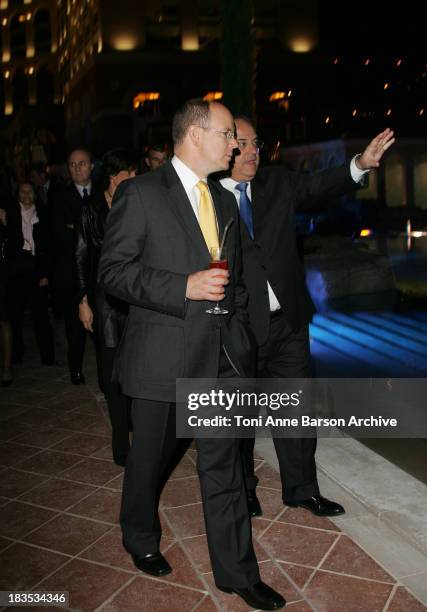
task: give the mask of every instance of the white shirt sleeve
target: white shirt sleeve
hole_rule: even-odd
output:
[[[353,179],[355,182],[359,182],[365,174],[370,172],[370,169],[362,170],[359,169],[356,164],[356,160],[360,155],[361,154],[354,156],[350,163],[350,169],[351,175]]]

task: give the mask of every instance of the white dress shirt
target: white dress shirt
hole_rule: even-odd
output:
[[[220,181],[223,187],[230,191],[235,196],[238,206],[240,206],[240,192],[235,188],[239,181],[236,181],[230,177],[226,177]],[[355,156],[350,163],[350,172],[352,177],[355,182],[359,182],[362,178],[370,170],[360,170],[356,165],[355,161],[358,156]],[[282,307],[279,302],[269,283],[267,281],[267,285],[269,297],[270,311],[273,312],[278,310]],[[251,183],[248,181],[248,186],[246,191],[249,199],[251,202]]]
[[[75,186],[78,191],[80,196],[83,198],[84,197],[84,193],[83,190],[86,189],[88,195],[90,196],[91,194],[92,187],[92,183],[90,180],[89,183],[86,185],[85,186],[74,183]]]
[[[207,184],[207,178],[201,179],[183,162],[175,155],[174,155],[171,162],[180,180],[189,199],[197,219],[199,221],[199,208],[201,195],[199,190],[196,186],[199,181],[202,180]]]

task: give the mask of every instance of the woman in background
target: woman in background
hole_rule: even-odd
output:
[[[123,395],[117,382],[111,380],[114,359],[117,347],[124,328],[127,312],[127,305],[114,298],[107,296],[97,282],[98,267],[107,218],[116,188],[122,181],[134,177],[136,173],[136,158],[133,153],[124,149],[117,149],[105,154],[102,161],[105,178],[104,197],[101,201],[83,205],[80,219],[76,227],[76,259],[79,294],[79,318],[86,330],[94,333],[98,354],[98,377],[102,383],[102,389],[106,397],[112,429],[112,444],[113,458],[116,464],[125,465],[129,447],[130,415],[128,399]]]
[[[7,239],[6,252],[8,275],[8,283],[10,302],[10,313],[13,336],[13,342],[12,359],[14,363],[22,363],[24,354],[24,347],[22,327],[24,310],[27,305],[31,311],[33,326],[42,365],[55,365],[53,333],[48,312],[48,298],[47,293],[50,262],[48,225],[43,211],[36,207],[34,190],[30,182],[21,182],[18,187],[18,201],[13,204],[7,212]]]

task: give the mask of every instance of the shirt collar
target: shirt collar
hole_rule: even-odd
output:
[[[207,179],[201,179],[181,160],[175,154],[171,161],[171,162],[187,194],[191,192],[196,185],[200,180],[204,180],[205,183]]]
[[[92,187],[92,183],[90,180],[88,184],[84,186],[74,183],[74,184],[80,195],[82,198],[84,195],[83,190],[86,189],[89,196],[90,194],[91,196]]]

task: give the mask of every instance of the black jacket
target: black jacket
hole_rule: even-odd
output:
[[[188,274],[209,268],[210,256],[198,222],[182,184],[172,165],[169,161],[158,170],[125,182],[118,187],[109,217],[99,268],[99,279],[108,292],[130,304],[129,315],[115,366],[124,393],[129,396],[169,402],[176,402],[176,378],[217,378],[220,351],[222,344],[239,372],[249,375],[253,370],[254,344],[248,329],[246,308],[247,296],[241,277],[241,254],[238,211],[234,197],[218,184],[208,181],[216,212],[220,235],[231,216],[235,221],[228,234],[228,253],[230,277],[222,304],[229,311],[229,315],[215,316],[207,314],[206,309],[213,304],[207,301],[185,300]]]
[[[74,184],[72,183],[56,190],[51,212],[54,253],[55,263],[54,261],[53,284],[56,288],[72,290],[77,291],[76,279],[75,260],[75,228],[79,218],[80,218],[83,200]],[[92,188],[91,195],[88,199],[87,203],[96,202],[100,201],[103,196],[102,190],[96,184],[92,184]]]
[[[108,296],[97,282],[97,277],[100,255],[103,242],[108,212],[108,206],[103,195],[96,203],[93,198],[88,202],[83,202],[79,217],[76,222],[75,241],[75,263],[77,294],[78,302],[86,295],[94,314],[95,332],[103,346],[111,348],[116,347],[123,331],[125,325],[128,309],[128,305],[115,298]]]
[[[311,175],[289,171],[281,167],[269,167],[261,168],[251,183],[251,195],[253,211],[254,240],[251,240],[243,222],[241,224],[243,259],[243,276],[249,296],[248,308],[251,326],[255,334],[259,346],[265,343],[268,337],[270,322],[270,312],[267,282],[269,282],[294,332],[311,320],[314,311],[314,307],[306,287],[304,271],[297,251],[295,214],[297,209],[311,208],[316,201],[338,195],[355,189],[360,186],[351,178],[350,163],[339,167],[325,170]]]

